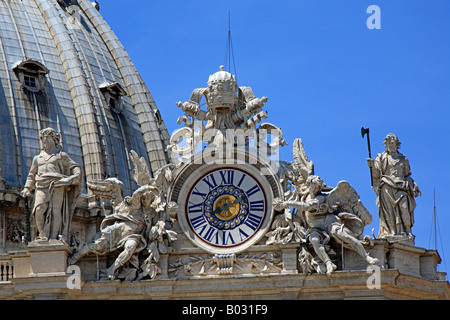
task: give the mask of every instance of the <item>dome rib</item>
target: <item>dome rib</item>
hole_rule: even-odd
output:
[[[74,45],[74,40],[70,36],[71,31],[64,23],[64,19],[57,10],[57,8],[48,1],[44,0],[36,0],[38,7],[45,18],[46,23],[50,31],[54,36],[53,40],[57,44],[68,43],[72,44],[60,51],[60,59],[68,82],[71,81],[77,82],[78,86],[69,86],[70,94],[73,102],[74,110],[79,130],[84,163],[84,168],[86,180],[94,180],[103,178],[103,159],[100,147],[100,141],[98,129],[98,124],[95,117],[96,112],[93,106],[93,98],[90,92],[86,79],[87,75],[82,68],[82,62],[78,52]]]
[[[168,139],[167,130],[164,125],[158,122],[155,115],[156,109],[156,105],[147,88],[140,77],[122,45],[111,29],[106,23],[97,10],[93,7],[89,1],[80,0],[79,4],[92,22],[98,33],[102,35],[102,38],[113,57],[118,61],[117,66],[123,80],[128,96],[131,101],[137,117],[144,139],[150,164],[151,171],[154,173],[168,162],[167,156],[165,150],[168,143]],[[159,128],[158,132],[154,131]]]
[[[5,107],[0,110],[1,145],[0,150],[0,184],[13,193],[23,186],[34,156],[40,152],[39,130],[50,126],[61,133],[64,150],[78,163],[82,165],[84,173],[82,185],[86,186],[86,181],[116,177],[124,183],[126,193],[130,195],[137,186],[131,176],[132,166],[129,151],[134,150],[148,161],[152,174],[169,162],[165,149],[171,139],[149,90],[116,36],[89,0],[78,0],[71,6],[60,6],[56,0],[10,0],[0,2],[0,14],[2,21],[0,32],[0,104]],[[104,83],[117,84],[123,91],[106,93],[102,87]],[[27,66],[26,61],[35,63]],[[28,68],[19,68],[22,64]]]
[[[7,77],[8,92],[10,99],[11,106],[10,107],[11,112],[10,116],[12,124],[13,130],[13,138],[15,161],[16,165],[14,169],[18,181],[11,181],[14,185],[21,180],[22,154],[20,144],[20,138],[21,134],[20,131],[20,127],[18,124],[16,103],[14,98],[13,75],[12,76],[13,71],[9,70],[3,42],[0,36],[0,43],[1,57],[4,63],[5,70]],[[3,157],[4,151],[2,147],[0,147],[0,160],[3,165],[6,161]],[[6,141],[3,140],[1,135],[0,137],[0,144],[6,146]],[[0,179],[3,179],[2,173],[0,170]],[[4,99],[7,100],[6,93]],[[1,112],[3,113],[4,109],[2,108]],[[11,129],[7,127],[6,129]],[[4,102],[8,103],[7,101]],[[3,182],[6,183],[7,181]]]

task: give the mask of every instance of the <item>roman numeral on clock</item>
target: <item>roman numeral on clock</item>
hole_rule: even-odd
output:
[[[257,200],[259,201],[254,201],[250,202],[250,211],[264,211],[264,201],[262,200]]]
[[[238,229],[239,231],[240,240],[243,241],[249,237],[250,236],[246,233],[240,228]]]
[[[233,244],[235,244],[235,242],[230,232],[228,231],[223,231],[222,234],[222,245],[227,245],[231,244],[228,242],[230,241],[232,245]]]
[[[192,204],[188,206],[188,210],[189,214],[194,213],[202,212],[202,209],[203,203],[201,202],[197,204]]]
[[[256,185],[254,186],[248,190],[246,191],[247,197],[251,197],[254,194],[260,191],[260,189],[258,185]]]
[[[237,185],[237,187],[240,187],[243,181],[246,176],[247,175],[243,173],[240,180],[239,181]]]
[[[191,224],[194,229],[197,229],[203,225],[206,224],[206,221],[203,215],[200,215],[200,216],[190,219]]]
[[[217,245],[226,245],[235,244],[235,241],[230,231],[221,231],[216,229],[209,225],[209,229],[206,225],[200,230],[199,235],[205,240],[209,242],[213,243]],[[205,233],[203,232],[206,231]]]
[[[215,228],[211,226],[210,225],[204,236],[202,234],[205,229],[204,227],[199,233],[206,241],[211,242],[211,241],[214,235],[215,236],[217,237],[216,242],[217,244],[218,242],[218,230]]]
[[[263,218],[252,213],[249,213],[249,214],[246,220],[245,225],[246,225],[254,231],[257,229],[262,219]]]
[[[200,192],[197,188],[194,188],[193,192],[192,190],[192,195],[196,195],[200,196],[204,199],[207,195],[208,194]]]
[[[222,179],[221,184],[227,184],[229,185],[233,184],[234,176],[234,171],[232,170],[222,170],[224,171],[219,171],[220,175]]]
[[[213,173],[210,174],[201,180],[204,182],[208,185],[210,190],[216,187],[217,185],[217,183],[214,177]]]

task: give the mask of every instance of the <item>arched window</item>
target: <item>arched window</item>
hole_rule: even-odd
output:
[[[122,97],[126,95],[127,95],[125,91],[121,86],[119,83],[115,82],[113,83],[106,83],[102,84],[99,88],[103,95],[107,104],[111,109],[112,110],[117,113],[122,113],[124,109]]]
[[[45,76],[50,72],[42,63],[31,59],[22,61],[18,62],[14,65],[12,69],[21,84],[22,88],[32,92],[44,92],[45,88],[46,82]]]

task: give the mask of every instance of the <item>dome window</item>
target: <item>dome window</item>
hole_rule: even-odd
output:
[[[37,83],[38,82],[36,78],[31,76],[24,76],[24,84],[27,88],[38,89],[39,87]]]
[[[157,123],[160,124],[162,123],[162,118],[159,110],[155,110],[154,113]]]
[[[69,0],[57,0],[57,1],[63,8],[68,7],[75,4],[73,1]]]
[[[45,76],[50,72],[42,63],[31,59],[18,62],[14,65],[12,69],[21,84],[22,88],[26,89],[32,92],[37,92],[44,91],[46,82]]]
[[[106,102],[110,109],[117,113],[122,113],[124,109],[123,102],[123,96],[127,95],[125,91],[119,83],[115,82],[113,83],[106,83],[102,84],[99,88],[102,93],[104,97]]]

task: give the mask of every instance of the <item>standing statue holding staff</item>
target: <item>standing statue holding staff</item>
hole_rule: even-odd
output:
[[[82,174],[80,165],[73,161],[66,153],[61,150],[60,139],[60,134],[51,128],[47,128],[40,131],[40,139],[42,143],[43,149],[40,154],[34,157],[24,188],[21,192],[21,196],[25,198],[29,196],[33,190],[35,190],[33,210],[31,216],[35,219],[38,234],[34,240],[37,241],[46,241],[56,239],[68,242],[69,234],[69,227],[75,207],[76,201],[81,192],[81,178]]]
[[[398,151],[401,143],[396,135],[389,133],[384,140],[385,151],[377,156],[375,160],[368,158],[367,163],[372,172],[373,184],[373,188],[377,196],[377,205],[379,209],[380,226],[379,231],[379,238],[391,238],[406,237],[412,239],[412,227],[414,223],[414,210],[416,206],[415,197],[419,196],[421,193],[416,183],[411,177],[410,165],[407,157]]]

